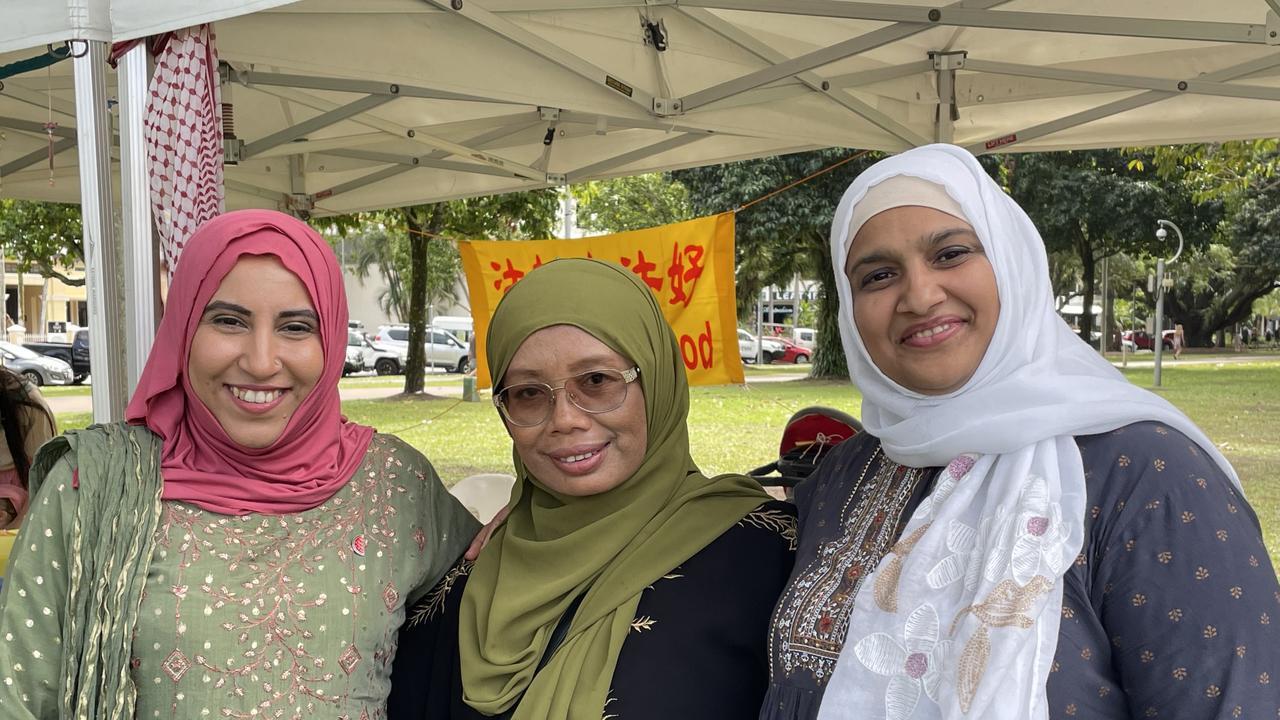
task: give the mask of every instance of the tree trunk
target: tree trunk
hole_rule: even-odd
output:
[[[424,208],[406,208],[402,211],[409,234],[411,275],[410,280],[408,325],[409,323],[408,350],[406,364],[404,394],[420,394],[425,388],[425,346],[427,327],[428,244],[440,231],[440,213],[432,206]]]
[[[1086,236],[1082,236],[1077,242],[1077,246],[1082,264],[1083,291],[1082,296],[1082,311],[1080,323],[1080,337],[1087,343],[1091,344],[1091,337],[1094,324],[1093,319],[1092,307],[1094,303],[1096,280],[1095,253],[1092,245]]]
[[[816,347],[812,358],[811,377],[815,378],[848,380],[849,372],[839,332],[839,306],[837,282],[845,282],[844,278],[838,278],[833,274],[830,246],[825,237],[819,237],[813,244],[818,258],[817,267],[819,284],[818,295]]]

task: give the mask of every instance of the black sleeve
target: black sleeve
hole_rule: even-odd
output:
[[[387,709],[388,720],[445,720],[449,718],[482,717],[465,711],[461,699],[461,681],[458,656],[458,613],[465,584],[472,565],[470,561],[460,560],[432,589],[406,611],[406,620],[399,633],[398,646],[392,667],[390,692]]]

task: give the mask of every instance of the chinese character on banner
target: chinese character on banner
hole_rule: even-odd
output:
[[[496,273],[501,273],[493,283],[494,289],[506,293],[527,273],[514,267],[511,259],[507,257],[505,261],[506,267],[505,271],[499,262],[489,262],[490,268]],[[539,268],[544,263],[539,255],[535,255],[535,260],[530,270]]]
[[[672,296],[668,303],[673,305],[680,304],[687,308],[693,295],[696,283],[703,273],[703,258],[706,250],[700,245],[686,245],[682,251],[678,242],[673,243],[672,260],[667,272],[671,280]],[[685,260],[689,262],[686,270]]]
[[[663,280],[659,277],[651,277],[650,273],[657,269],[657,265],[650,261],[646,260],[643,249],[636,252],[637,258],[633,267],[631,258],[627,257],[621,257],[620,262],[624,267],[630,267],[633,272],[637,275],[655,292],[661,292],[663,285]]]

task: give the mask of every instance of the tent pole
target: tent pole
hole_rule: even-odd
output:
[[[110,144],[112,132],[106,94],[106,61],[109,45],[100,41],[86,41],[87,51],[74,59],[75,102],[81,186],[81,204],[86,264],[86,286],[89,315],[93,418],[96,423],[123,420],[126,396],[125,367],[119,360],[125,356],[122,329],[119,246],[113,214]]]
[[[120,130],[120,161],[123,229],[124,265],[126,383],[130,395],[136,386],[155,338],[159,314],[157,238],[153,228],[150,198],[150,173],[143,132],[146,109],[149,97],[149,80],[153,64],[145,43],[138,43],[124,55],[118,66]]]

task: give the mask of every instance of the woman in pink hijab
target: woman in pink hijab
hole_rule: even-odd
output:
[[[31,471],[31,508],[18,540],[0,600],[0,716],[7,718],[294,717],[382,717],[403,609],[430,589],[464,549],[478,526],[446,491],[426,458],[403,442],[341,417],[338,390],[347,339],[347,308],[340,270],[331,249],[310,226],[272,211],[240,211],[208,221],[189,241],[176,271],[158,336],[123,423],[100,425],[55,439],[41,451]]]

